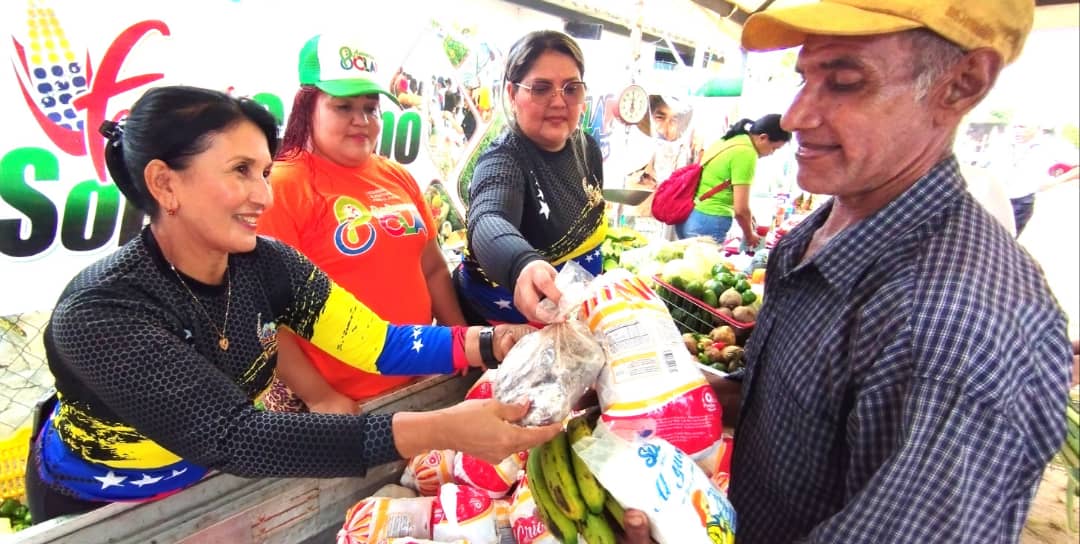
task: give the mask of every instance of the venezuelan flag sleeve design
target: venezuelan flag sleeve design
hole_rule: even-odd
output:
[[[319,348],[348,365],[366,372],[388,375],[410,375],[447,374],[453,372],[453,349],[451,329],[446,327],[408,325],[400,326],[387,323],[350,293],[338,285],[300,254],[284,245],[276,244],[285,252],[289,261],[290,296],[285,302],[284,314],[280,323],[287,326]]]

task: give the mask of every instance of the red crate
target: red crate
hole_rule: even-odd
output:
[[[675,287],[664,281],[658,276],[654,276],[658,293],[668,306],[670,312],[677,325],[682,332],[707,334],[715,327],[722,325],[732,326],[741,345],[751,332],[754,326],[753,322],[742,322],[722,314],[702,301]],[[664,294],[665,289],[669,294]]]

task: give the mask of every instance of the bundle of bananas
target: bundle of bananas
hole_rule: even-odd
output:
[[[571,448],[572,444],[591,434],[591,428],[585,416],[577,416],[569,422],[566,430],[550,441],[531,450],[526,465],[526,477],[540,516],[551,534],[565,544],[577,544],[579,532],[585,542],[592,544],[616,544],[615,527],[623,527],[623,508],[600,484],[585,464]]]
[[[1067,426],[1067,432],[1065,442],[1060,451],[1060,456],[1067,467],[1068,481],[1065,501],[1069,528],[1073,533],[1077,531],[1076,521],[1073,514],[1075,497],[1080,495],[1080,386],[1075,386],[1071,389],[1069,402],[1066,408]]]

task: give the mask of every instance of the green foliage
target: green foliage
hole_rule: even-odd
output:
[[[464,207],[467,208],[469,204],[469,187],[471,183],[476,164],[479,158],[497,136],[502,132],[506,125],[505,117],[500,113],[496,111],[491,123],[487,127],[480,141],[470,156],[462,169],[458,179],[458,194]]]

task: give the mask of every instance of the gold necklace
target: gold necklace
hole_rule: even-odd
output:
[[[222,351],[227,351],[229,346],[229,341],[226,335],[227,324],[231,301],[231,275],[226,268],[227,290],[227,299],[223,325],[219,329],[201,302],[186,283],[175,267],[170,262],[170,267],[184,288],[194,300],[201,311],[219,336],[218,345]]]

